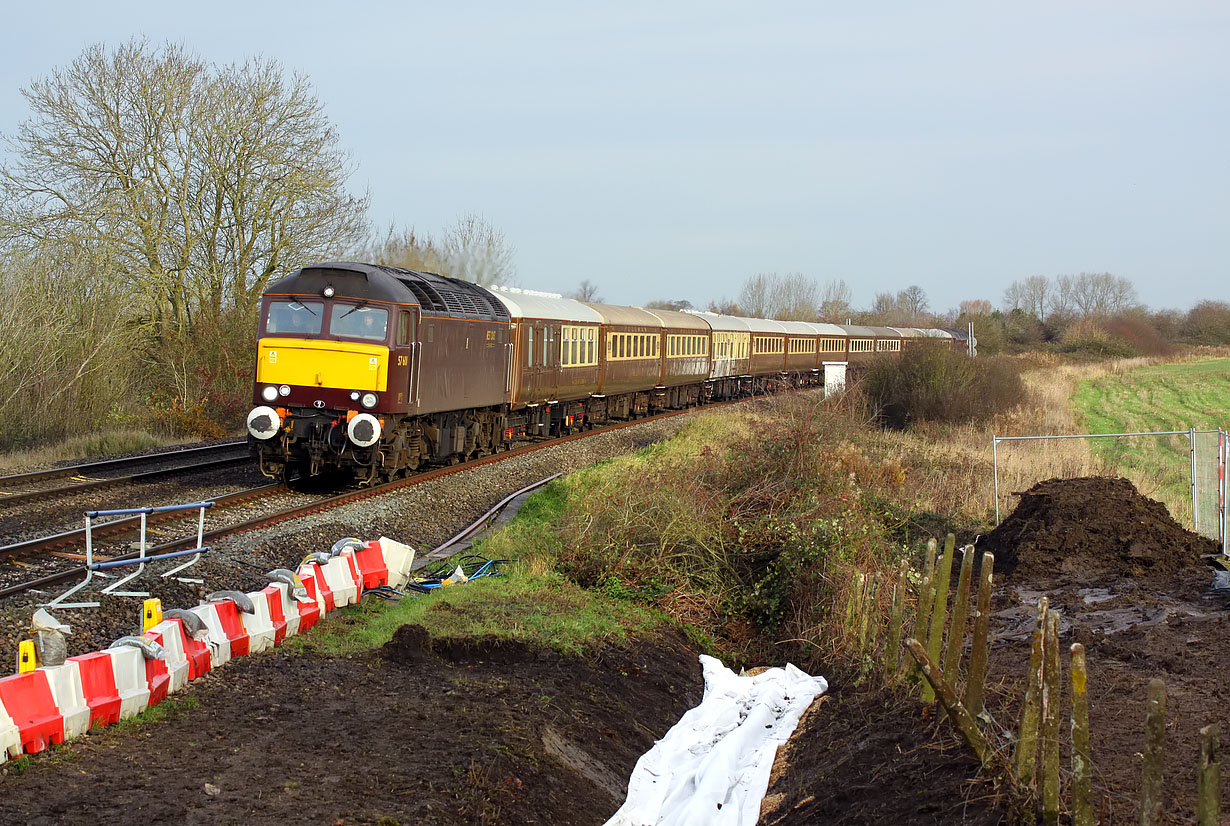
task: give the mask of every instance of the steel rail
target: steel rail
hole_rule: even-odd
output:
[[[670,411],[595,428],[577,433],[545,440],[454,465],[431,469],[407,478],[338,495],[203,533],[200,543],[214,545],[217,539],[267,527],[299,517],[426,482],[475,467],[521,456],[567,442],[599,435],[653,421],[662,420],[703,409],[709,409],[751,400],[738,399],[694,408]],[[60,572],[0,589],[0,598],[47,586],[62,584],[83,575],[87,569],[83,566],[77,566]],[[20,547],[27,550],[24,555],[36,552],[38,542],[56,540],[55,548],[70,543],[73,536],[84,539],[84,529],[0,548],[0,556],[11,549]],[[252,498],[277,492],[274,488],[287,489],[285,484],[275,484],[213,499],[220,505],[231,504],[240,500],[231,498],[247,495]],[[187,537],[147,548],[147,555],[183,549],[196,542],[196,537]],[[140,552],[135,551],[109,557],[113,560],[134,559]],[[98,526],[95,531],[124,523],[138,521],[124,519]],[[124,532],[122,528],[106,535]]]
[[[101,471],[109,468],[113,469],[118,467],[186,455],[233,450],[246,444],[246,439],[221,444],[156,453],[118,459],[106,460],[71,466],[0,476],[0,486],[4,486],[76,474]]]
[[[142,481],[192,471],[206,471],[250,462],[251,458],[246,456],[216,460],[194,465],[186,465],[103,479],[90,480],[76,484],[36,491],[29,491],[6,495],[0,492],[0,508],[18,503],[73,494],[78,492],[101,489],[110,486]]]

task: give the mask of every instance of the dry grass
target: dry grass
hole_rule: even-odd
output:
[[[158,435],[142,430],[112,430],[88,435],[69,438],[59,442],[32,449],[0,454],[0,470],[10,473],[46,466],[65,461],[89,461],[132,452],[187,443],[190,439]]]

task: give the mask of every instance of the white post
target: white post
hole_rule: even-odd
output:
[[[1000,521],[999,516],[998,485],[997,456],[997,447],[998,439],[993,433],[993,463],[994,485],[995,511],[995,526],[998,527]]]
[[[1195,427],[1189,429],[1190,483],[1193,521],[1192,530],[1198,534],[1200,529],[1198,517],[1198,498],[1197,475],[1196,442]]]

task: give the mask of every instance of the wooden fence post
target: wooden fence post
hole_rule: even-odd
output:
[[[1061,676],[1058,646],[1058,613],[1048,610],[1044,648],[1044,688],[1042,698],[1042,794],[1043,822],[1049,826],[1058,826],[1060,798],[1059,781],[1059,713],[1061,701]]]
[[[1219,727],[1216,723],[1200,728],[1201,748],[1197,771],[1197,826],[1220,826],[1220,764]]]
[[[957,683],[969,608],[969,599],[974,553],[973,545],[962,548],[962,559],[958,587],[953,607],[947,647],[943,661],[943,672],[954,687]]]
[[[989,552],[984,552],[979,572],[980,581],[974,627],[970,667],[967,679],[964,703],[971,714],[977,716],[982,713],[984,684],[989,652],[988,646],[992,576],[994,565],[994,555]]]
[[[1161,821],[1163,797],[1164,742],[1166,685],[1161,679],[1154,678],[1149,681],[1148,690],[1145,745],[1140,803],[1140,826],[1157,826]]]
[[[925,678],[939,697],[941,703],[956,728],[983,764],[991,763],[996,757],[973,718],[959,701],[951,685],[943,676],[920,643],[915,638],[906,639],[906,646],[918,664]]]
[[[884,663],[885,672],[890,682],[894,680],[899,667],[902,626],[902,620],[908,583],[909,564],[907,560],[900,560],[898,575],[894,588],[890,621],[886,645]]]
[[[1048,601],[1045,596],[1038,601],[1038,610],[1032,637],[1030,663],[1015,756],[1018,782],[1027,787],[1034,787],[1037,750],[1037,739],[1040,717],[1043,682],[1043,664],[1044,642]]]
[[[878,640],[880,621],[880,612],[878,608],[879,593],[881,585],[881,575],[879,571],[875,571],[869,581],[864,607],[864,623],[867,627],[867,644],[873,651]]]
[[[934,597],[935,575],[937,547],[936,539],[932,538],[927,541],[927,549],[916,615],[915,627],[912,635],[917,639],[924,641],[928,639],[930,618]]]
[[[864,574],[856,571],[852,578],[846,613],[846,632],[850,638],[857,638],[858,609],[861,605]]]
[[[1087,694],[1087,668],[1084,646],[1078,642],[1070,646],[1071,660],[1072,707],[1071,719],[1072,731],[1073,815],[1073,826],[1093,826],[1094,820],[1092,793],[1092,772],[1088,701]]]
[[[946,536],[943,556],[935,579],[934,602],[927,646],[928,655],[932,662],[940,663],[947,607],[947,600],[955,549],[955,535],[950,533]],[[923,701],[929,703],[934,701],[935,695],[930,682],[925,682],[923,689]]]

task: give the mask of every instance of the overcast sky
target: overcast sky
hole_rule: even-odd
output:
[[[876,293],[919,284],[941,312],[973,297],[1000,303],[1005,285],[1024,276],[1106,271],[1131,279],[1149,306],[1187,308],[1200,299],[1230,300],[1230,3],[1181,1],[1000,3],[672,2],[567,3],[269,2],[22,4],[7,9],[0,63],[0,132],[11,134],[28,113],[19,88],[77,57],[88,43],[170,39],[219,64],[263,54],[309,76],[357,166],[353,188],[372,192],[373,220],[438,233],[467,211],[484,215],[514,246],[520,286],[565,292],[587,277],[609,302],[686,298],[699,305],[737,293],[744,278],[757,272],[801,272],[820,281],[845,279],[858,306],[868,306]]]

